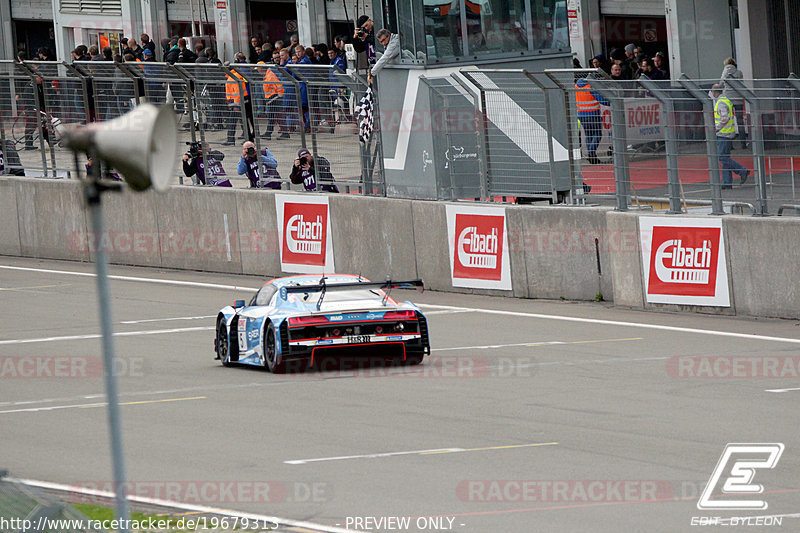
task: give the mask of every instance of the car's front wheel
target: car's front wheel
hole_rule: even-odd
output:
[[[230,360],[230,347],[228,339],[226,325],[224,319],[220,319],[218,323],[217,331],[216,348],[217,355],[222,365],[227,367],[231,365]]]
[[[275,374],[280,374],[284,373],[286,369],[284,361],[278,362],[278,357],[276,343],[275,330],[272,324],[270,322],[265,328],[263,349],[264,351],[264,363],[269,371]]]

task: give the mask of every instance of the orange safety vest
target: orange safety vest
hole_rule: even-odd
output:
[[[277,76],[271,69],[268,69],[264,76],[263,90],[266,99],[268,99],[274,95],[283,95],[284,89]]]
[[[227,100],[237,104],[241,102],[239,87],[239,83],[229,75],[227,75],[226,88],[226,98]],[[233,72],[234,76],[240,80],[243,84],[245,97],[249,96],[249,87],[243,76],[237,72]]]
[[[576,98],[577,110],[580,112],[585,112],[600,111],[600,104],[590,92],[591,86],[588,84],[580,88],[577,84],[575,85],[576,91]]]

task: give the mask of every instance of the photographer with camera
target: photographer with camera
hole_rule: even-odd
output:
[[[223,187],[232,187],[232,185],[226,176],[226,173],[220,162],[226,157],[222,152],[215,150],[211,150],[204,157],[202,143],[198,142],[187,142],[186,144],[190,146],[189,150],[183,155],[183,171],[185,176],[190,177],[196,175],[199,182],[204,185],[209,185]]]
[[[329,161],[323,157],[314,158],[308,149],[301,148],[295,161],[290,176],[290,181],[294,184],[303,184],[305,191],[317,191],[337,193],[340,192],[334,183],[334,178],[331,173]]]
[[[361,53],[366,52],[369,65],[375,64],[376,59],[374,23],[367,15],[363,15],[358,18],[356,31],[353,36],[353,46],[356,52]]]
[[[257,155],[255,143],[248,141],[243,144],[242,156],[239,161],[236,172],[240,175],[245,175],[249,178],[251,188],[262,188],[281,189],[282,182],[274,180],[280,180],[281,178],[277,170],[277,161],[267,148],[262,149],[260,159]],[[260,177],[260,169],[262,163],[266,167],[264,178]]]

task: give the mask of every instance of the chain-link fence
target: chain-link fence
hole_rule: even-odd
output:
[[[186,174],[179,163],[174,183],[251,186],[246,174],[239,174],[244,142],[252,140],[258,152],[275,156],[277,169],[260,162],[259,176],[267,176],[275,188],[298,188],[288,180],[299,149],[305,148],[330,162],[330,170],[341,191],[383,195],[385,189],[379,127],[366,146],[359,142],[355,106],[367,89],[366,81],[355,74],[346,74],[333,66],[311,65],[249,65],[193,64],[81,62],[68,63],[0,61],[0,133],[3,141],[1,173],[66,177],[75,169],[72,154],[61,142],[64,129],[72,125],[113,120],[144,101],[173,107],[178,118],[180,141],[176,161],[184,160],[184,152],[191,152],[201,162]]]
[[[89,519],[75,509],[11,476],[7,471],[0,470],[0,533],[30,533],[34,532],[45,533],[101,533],[105,530],[95,529],[97,522]]]

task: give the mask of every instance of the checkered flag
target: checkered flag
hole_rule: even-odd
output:
[[[374,110],[373,103],[373,93],[371,87],[367,87],[366,93],[360,100],[356,110],[358,114],[359,136],[360,142],[366,145],[369,141],[373,131]]]

